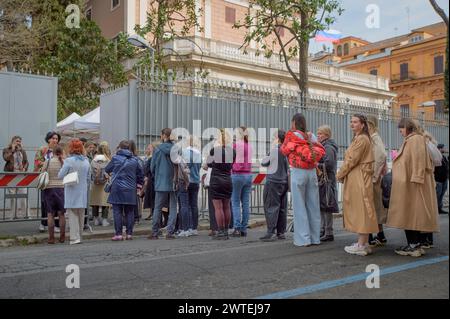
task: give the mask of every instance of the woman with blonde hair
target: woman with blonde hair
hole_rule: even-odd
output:
[[[384,234],[383,228],[383,224],[385,224],[387,219],[387,210],[384,208],[382,200],[382,194],[381,181],[383,177],[387,172],[387,154],[385,150],[385,146],[378,132],[378,119],[374,116],[369,116],[367,117],[369,131],[372,141],[374,157],[374,174],[372,179],[373,185],[374,206],[376,211],[379,229],[377,234],[374,238],[372,234],[369,235],[369,244],[372,246],[381,246],[385,245],[387,241]]]
[[[109,208],[109,204],[107,203],[108,195],[104,190],[104,187],[109,178],[108,174],[106,174],[105,169],[111,160],[111,153],[107,142],[102,142],[98,147],[95,155],[91,163],[91,179],[92,181],[90,195],[90,207],[91,205],[94,219],[94,225],[97,226],[101,225],[105,227],[109,226],[108,218]],[[102,216],[99,217],[100,212]]]
[[[321,242],[334,241],[333,224],[333,213],[339,213],[336,174],[337,168],[338,152],[339,148],[332,136],[331,128],[327,125],[325,125],[318,128],[317,133],[318,140],[323,146],[325,150],[325,156],[319,161],[318,168],[322,174],[319,177],[319,193],[320,201],[321,223],[321,229],[320,238]]]
[[[230,201],[233,190],[233,185],[231,177],[231,173],[236,157],[236,151],[232,148],[230,135],[222,128],[217,138],[217,145],[210,152],[210,156],[208,166],[212,168],[210,183],[210,193],[215,212],[215,215],[218,228],[217,236],[212,237],[216,239],[228,239],[228,228],[231,218],[231,212]]]

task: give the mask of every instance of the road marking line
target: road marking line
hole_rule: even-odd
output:
[[[361,281],[365,281],[369,273],[362,273],[357,275],[346,277],[341,279],[328,281],[317,284],[286,291],[282,291],[275,293],[254,298],[256,299],[281,299],[290,298],[312,293],[323,290],[327,290],[333,288]],[[444,256],[442,257],[426,259],[415,262],[385,268],[380,270],[380,276],[386,275],[399,272],[417,268],[420,267],[440,263],[449,260],[449,256]]]

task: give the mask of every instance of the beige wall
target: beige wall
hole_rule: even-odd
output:
[[[86,8],[92,7],[92,18],[98,25],[102,31],[103,36],[107,38],[113,38],[120,32],[124,31],[125,19],[124,21],[125,10],[124,12],[125,5],[127,0],[120,0],[120,5],[115,10],[111,11],[111,0],[88,0],[87,3]]]

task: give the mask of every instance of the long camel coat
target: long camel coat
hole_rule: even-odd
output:
[[[361,234],[378,233],[378,227],[377,218],[374,206],[373,193],[374,156],[370,139],[366,134],[361,134],[356,136],[345,154],[344,162],[337,174],[337,179],[344,182],[343,214],[344,228],[348,231]]]
[[[408,230],[413,230],[425,232],[439,232],[437,199],[436,194],[436,186],[433,173],[434,167],[426,145],[426,141],[424,137],[415,133],[413,133],[406,137],[404,141],[397,157],[393,162],[392,175],[392,188],[388,216],[387,225],[391,227]]]

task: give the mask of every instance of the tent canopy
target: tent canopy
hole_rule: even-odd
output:
[[[68,118],[60,122],[64,122],[60,125],[57,126],[57,130],[60,132],[99,132],[100,128],[100,109],[99,107],[81,117],[70,122],[65,120],[69,120]]]
[[[70,124],[76,120],[77,120],[82,117],[78,114],[74,112],[69,116],[63,120],[57,123],[57,128]]]

